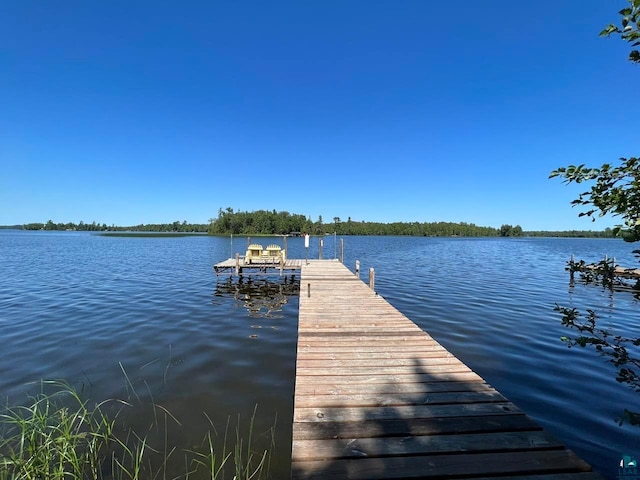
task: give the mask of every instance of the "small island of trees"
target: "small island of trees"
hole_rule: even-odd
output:
[[[299,214],[292,214],[286,211],[281,212],[262,210],[251,212],[235,211],[231,208],[218,211],[218,217],[210,221],[209,233],[215,235],[248,235],[252,234],[279,235],[304,232],[314,235],[322,235],[328,233],[335,233],[339,235],[399,235],[422,236],[463,236],[467,237],[488,236],[513,236],[522,235],[522,230],[520,226],[513,227],[505,224],[501,229],[477,226],[472,223],[430,222],[396,222],[390,223],[355,221],[349,217],[345,222],[339,217],[333,217],[332,222],[325,222],[320,215],[315,223],[310,217]]]

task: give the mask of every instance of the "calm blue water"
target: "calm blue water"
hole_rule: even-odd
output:
[[[204,411],[223,432],[227,417],[247,419],[258,404],[257,432],[263,432],[275,423],[276,448],[273,463],[274,478],[288,478],[294,381],[298,300],[296,279],[273,277],[238,281],[212,275],[212,265],[246,248],[246,238],[224,238],[202,237],[166,238],[111,238],[83,233],[0,231],[0,337],[5,343],[0,362],[0,396],[11,403],[22,401],[31,381],[58,378],[83,386],[97,399],[132,397],[132,388],[142,400],[152,400],[171,411],[184,425],[171,434],[177,442],[189,446],[198,442],[207,423]],[[625,407],[638,410],[638,395],[615,381],[612,368],[590,351],[566,348],[558,338],[568,333],[553,310],[554,304],[597,309],[604,323],[624,334],[640,336],[640,310],[631,295],[570,282],[564,265],[572,253],[591,262],[613,255],[621,265],[636,265],[630,250],[636,247],[617,240],[587,239],[448,239],[401,237],[344,237],[345,263],[353,270],[356,258],[361,261],[364,281],[369,267],[375,267],[377,291],[606,476],[614,479],[622,453],[640,457],[640,429],[614,422]],[[152,414],[134,404],[129,420],[144,429]],[[305,258],[302,238],[289,238],[288,257]],[[324,258],[335,257],[334,237],[324,237]],[[317,258],[317,239],[312,239],[309,257]],[[261,243],[282,243],[282,239],[255,239]]]

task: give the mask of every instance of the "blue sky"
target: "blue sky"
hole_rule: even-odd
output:
[[[123,225],[180,221],[206,223],[220,208],[285,210],[310,216],[375,221],[462,221],[490,227],[518,223],[526,230],[602,229],[616,222],[579,219],[569,203],[581,190],[547,178],[551,169],[577,162],[595,166],[637,153],[636,96],[640,70],[626,60],[630,46],[617,38],[601,39],[598,34],[627,3],[622,0],[571,0],[452,2],[425,0],[256,1],[110,2],[14,0],[0,5],[0,224],[81,221]]]

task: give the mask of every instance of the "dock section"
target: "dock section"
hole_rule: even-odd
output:
[[[249,261],[244,257],[239,256],[235,258],[231,258],[215,264],[212,268],[217,276],[225,273],[239,275],[246,273],[271,273],[279,271],[281,273],[301,270],[304,260],[298,259],[287,259],[283,261]]]
[[[302,264],[292,447],[292,479],[350,479],[485,478],[553,480],[593,480],[603,478],[591,471],[591,467],[549,434],[480,377],[360,280],[338,261],[306,261]]]

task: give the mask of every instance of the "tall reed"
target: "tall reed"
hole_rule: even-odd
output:
[[[172,444],[169,429],[169,423],[181,426],[179,421],[165,408],[152,402],[154,421],[145,432],[137,432],[122,425],[126,411],[133,406],[129,401],[115,399],[93,404],[67,383],[60,381],[44,381],[39,394],[28,397],[26,404],[7,408],[0,416],[0,480],[135,480],[142,479],[165,480],[181,478],[222,480],[226,477],[236,480],[257,480],[267,478],[273,443],[266,449],[255,451],[254,432],[255,408],[246,432],[241,431],[239,416],[235,429],[235,440],[230,447],[228,435],[231,421],[227,421],[223,440],[219,439],[211,418],[203,412],[210,426],[198,448],[182,449]],[[162,438],[159,445],[153,445],[149,437]],[[273,439],[273,426],[267,434]]]

